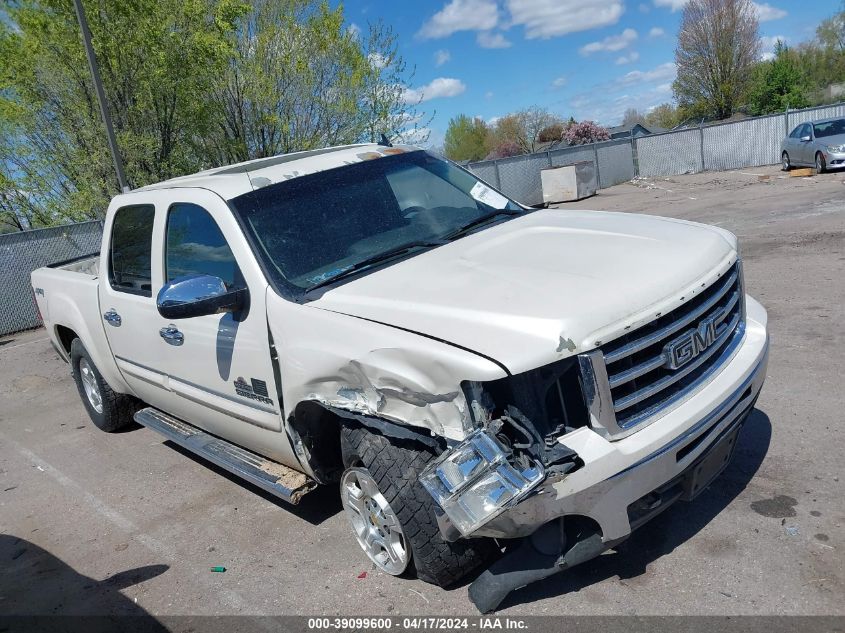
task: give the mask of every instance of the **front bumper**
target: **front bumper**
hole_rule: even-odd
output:
[[[560,442],[577,453],[585,465],[573,473],[546,480],[526,498],[474,532],[473,537],[517,538],[529,535],[542,526],[560,517],[575,515],[592,519],[598,525],[604,544],[616,543],[654,514],[640,511],[644,499],[660,491],[687,471],[714,443],[724,432],[748,415],[762,387],[766,374],[768,355],[767,315],[765,309],[752,298],[747,297],[747,317],[744,338],[733,356],[710,381],[680,405],[643,429],[623,439],[610,441],[585,427],[558,438]]]
[[[845,167],[845,153],[837,152],[832,152],[828,150],[824,150],[823,153],[824,154],[827,167],[832,168],[840,168]]]

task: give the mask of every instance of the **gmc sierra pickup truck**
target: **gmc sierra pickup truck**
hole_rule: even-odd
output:
[[[49,336],[70,367],[85,407],[96,427],[109,432],[135,421],[293,504],[319,484],[338,486],[353,537],[379,570],[398,576],[414,570],[420,579],[445,586],[480,568],[468,594],[480,611],[494,610],[509,591],[596,557],[676,501],[695,498],[725,467],[765,379],[768,345],[766,311],[746,293],[736,236],[719,228],[641,215],[523,207],[458,166],[414,147],[365,144],[291,154],[201,172],[115,196],[108,209],[100,255],[33,271],[33,290]]]

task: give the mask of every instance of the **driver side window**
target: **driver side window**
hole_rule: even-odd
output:
[[[166,230],[165,271],[165,281],[169,282],[179,277],[197,274],[211,275],[222,279],[228,289],[245,288],[245,283],[234,257],[218,225],[206,210],[194,204],[186,203],[178,203],[171,206],[168,214]]]

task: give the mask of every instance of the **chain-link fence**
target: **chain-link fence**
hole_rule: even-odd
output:
[[[0,306],[0,335],[37,327],[40,323],[31,288],[30,273],[36,268],[93,253],[99,252],[102,236],[102,224],[99,220],[81,223],[0,235],[0,268],[3,272],[0,288]]]
[[[538,205],[543,203],[540,172],[544,168],[568,165],[581,161],[592,161],[596,166],[598,188],[604,188],[628,181],[637,176],[648,177],[669,176],[713,170],[737,169],[780,163],[781,142],[797,124],[809,121],[845,116],[844,103],[740,120],[735,122],[684,129],[666,133],[558,149],[516,157],[468,164],[470,170],[511,197],[525,204]]]

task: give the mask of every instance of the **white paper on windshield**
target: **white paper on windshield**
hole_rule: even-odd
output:
[[[474,199],[495,209],[503,209],[507,207],[509,200],[499,193],[487,186],[481,182],[479,182],[471,189],[470,194]]]

